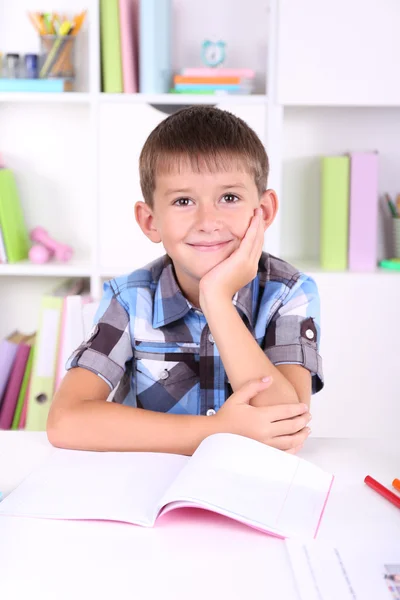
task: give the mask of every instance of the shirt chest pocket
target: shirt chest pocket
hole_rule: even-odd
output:
[[[164,360],[165,354],[159,356],[155,353],[136,352],[135,361],[135,375],[137,406],[150,410],[161,412],[169,412],[177,414],[198,414],[199,406],[199,386],[198,365],[193,355],[184,355],[178,352],[175,360]],[[168,358],[175,358],[169,354]]]

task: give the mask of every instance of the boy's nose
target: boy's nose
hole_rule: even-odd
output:
[[[217,209],[213,206],[205,207],[199,208],[197,215],[197,219],[196,224],[198,230],[206,232],[212,232],[221,228],[222,224]]]

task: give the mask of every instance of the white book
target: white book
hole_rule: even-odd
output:
[[[219,433],[206,438],[191,457],[172,454],[156,453],[96,452],[55,449],[47,461],[30,475],[8,496],[0,503],[0,515],[7,515],[57,519],[119,521],[153,528],[158,517],[169,511],[184,507],[195,507],[221,514],[272,535],[302,539],[315,537],[333,481],[333,476],[307,461],[239,435]]]
[[[5,246],[3,233],[1,227],[0,228],[0,263],[8,263],[8,260]]]

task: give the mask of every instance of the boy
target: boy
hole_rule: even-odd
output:
[[[308,436],[310,394],[319,391],[323,385],[319,341],[319,297],[314,281],[283,261],[262,252],[264,235],[278,211],[275,191],[267,189],[268,159],[260,139],[243,121],[228,112],[204,105],[182,109],[161,122],[146,140],[138,163],[144,200],[135,204],[135,216],[144,234],[155,243],[163,242],[167,255],[137,271],[106,283],[92,333],[68,360],[67,373],[53,400],[46,429],[51,443],[62,447],[96,450],[155,451],[192,454],[203,438],[215,432],[230,432],[247,436],[285,451],[296,452]],[[111,390],[114,394],[112,402],[105,402]]]

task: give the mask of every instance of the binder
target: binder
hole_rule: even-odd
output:
[[[349,252],[348,261],[350,270],[357,271],[372,271],[377,265],[378,205],[378,154],[374,152],[355,152],[350,154],[350,189]]]
[[[171,60],[171,0],[141,0],[140,4],[139,27],[139,57],[140,63],[139,72],[141,93],[168,93],[171,86],[172,73]]]
[[[138,0],[119,0],[120,35],[121,39],[122,72],[123,78],[123,89],[124,93],[138,93],[138,66],[137,62],[138,52]]]
[[[30,246],[29,236],[25,225],[23,213],[13,173],[10,169],[0,169],[0,227],[2,231],[3,240],[7,257],[9,263],[14,263],[28,258],[28,254]]]
[[[83,279],[68,281],[54,291],[53,295],[46,295],[42,297],[40,308],[39,323],[32,370],[32,376],[30,384],[30,391],[28,400],[25,429],[33,431],[42,431],[46,429],[47,419],[55,388],[57,362],[59,347],[61,322],[64,297],[70,294],[77,294],[82,291],[84,283]]]
[[[101,47],[101,57],[102,73],[103,91],[107,93],[123,93],[122,65],[119,12],[119,0],[100,0],[100,25]]]
[[[348,225],[350,160],[348,156],[327,156],[321,158],[321,216],[320,249],[320,263],[322,268],[329,270],[346,270],[348,253]]]

